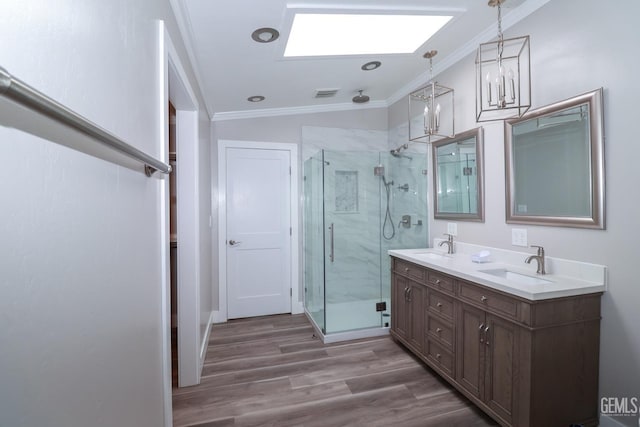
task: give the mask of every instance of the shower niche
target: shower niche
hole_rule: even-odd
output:
[[[390,323],[390,275],[388,249],[427,247],[427,177],[425,173],[427,157],[425,153],[401,153],[358,151],[337,151],[321,150],[304,161],[304,276],[305,310],[326,342],[385,333]]]

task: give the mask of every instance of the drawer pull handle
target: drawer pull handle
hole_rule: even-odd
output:
[[[489,326],[486,326],[485,330],[484,328],[485,336],[485,343],[488,347],[490,345],[488,333],[490,328]]]
[[[441,334],[442,330],[442,328],[437,328],[436,331],[438,334]]]
[[[439,302],[435,305],[439,308],[442,308],[442,304],[443,303]]]
[[[479,337],[480,343],[483,343],[484,341],[483,337],[483,333],[482,331],[485,326],[484,323],[481,323],[478,328],[479,330]]]
[[[485,302],[489,299],[487,297],[483,295],[481,298],[482,303],[483,302]]]

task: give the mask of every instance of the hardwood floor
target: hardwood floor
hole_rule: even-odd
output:
[[[372,426],[468,427],[497,425],[389,337],[376,338],[325,345],[313,336],[314,331],[304,315],[283,315],[237,320],[213,327],[201,383],[197,386],[173,390],[174,426],[220,427],[225,426],[272,426],[276,427],[299,426],[309,427]]]

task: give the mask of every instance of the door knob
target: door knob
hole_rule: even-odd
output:
[[[241,243],[240,241],[230,240],[228,241],[229,245],[234,246]]]

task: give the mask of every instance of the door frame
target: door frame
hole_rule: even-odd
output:
[[[284,143],[232,140],[218,140],[218,198],[219,216],[218,229],[219,275],[218,298],[218,310],[214,311],[213,320],[216,324],[226,322],[228,318],[227,301],[227,271],[226,238],[227,221],[226,210],[226,161],[226,148],[277,150],[290,151],[291,183],[290,199],[291,235],[291,301],[291,314],[298,314],[304,311],[303,302],[299,300],[300,292],[299,264],[300,254],[299,224],[300,220],[299,185],[299,171],[298,144]]]
[[[176,139],[181,148],[177,149],[182,157],[178,174],[180,179],[177,190],[181,197],[176,208],[180,214],[178,220],[178,233],[181,237],[181,251],[178,247],[178,340],[179,386],[199,384],[202,364],[202,356],[200,346],[200,283],[199,216],[198,193],[199,189],[198,158],[199,139],[198,128],[199,104],[177,52],[164,23],[161,19],[157,24],[158,52],[158,101],[159,149],[162,159],[167,162],[169,158],[168,148],[169,142],[168,105],[169,99],[176,108]],[[164,417],[165,426],[173,425],[172,400],[170,273],[169,178],[159,179],[159,200],[161,260],[161,328]]]

